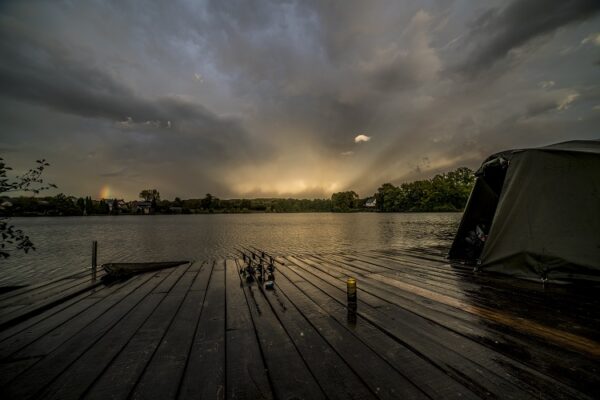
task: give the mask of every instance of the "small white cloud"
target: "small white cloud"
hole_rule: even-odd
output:
[[[198,73],[194,73],[194,79],[199,82],[202,83],[204,82],[204,79],[202,75]]]
[[[339,153],[343,156],[350,156],[354,154],[354,152],[352,151],[346,151],[341,153]]]
[[[558,102],[557,106],[557,110],[562,111],[568,109],[573,102],[579,97],[579,93],[571,93],[566,96],[560,101]]]
[[[363,142],[367,142],[371,140],[371,137],[368,136],[363,134],[359,134],[354,138],[354,142],[357,143]]]
[[[134,122],[132,118],[133,117],[127,117],[125,120],[116,122],[118,123],[116,124],[121,127],[126,128],[133,126]]]
[[[600,46],[600,32],[598,33],[593,33],[589,35],[581,41],[582,46],[583,45],[589,43],[598,46]]]
[[[171,121],[167,121],[167,128],[169,128],[170,130],[171,126]]]
[[[542,81],[538,83],[538,86],[543,89],[548,89],[553,87],[554,85],[555,87],[555,82],[551,80],[547,81]]]

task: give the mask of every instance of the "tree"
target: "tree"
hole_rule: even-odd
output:
[[[79,199],[78,197],[76,204],[82,214],[84,214],[85,208],[85,199],[80,197]]]
[[[81,210],[77,206],[76,202],[77,200],[73,197],[69,197],[61,193],[53,197],[48,197],[44,199],[48,202],[48,207],[47,214],[54,215],[68,216],[81,215]]]
[[[414,211],[418,212],[435,211],[458,211],[463,209],[473,186],[475,177],[473,171],[464,166],[453,171],[437,175],[431,179],[404,183],[397,187],[389,183],[384,184],[380,187],[375,195],[379,211],[390,212],[399,212]]]
[[[0,158],[0,195],[12,192],[30,192],[36,194],[40,192],[57,186],[51,183],[45,183],[42,177],[44,169],[49,166],[45,159],[37,160],[37,166],[30,169],[25,173],[12,179],[8,177],[7,171],[13,170],[11,167],[7,166],[3,158]],[[35,247],[27,235],[21,229],[16,229],[10,222],[10,218],[5,215],[0,217],[0,258],[8,258],[12,250],[23,251],[27,254],[29,250],[35,250]],[[0,205],[0,211],[5,212],[5,208]]]
[[[338,192],[333,194],[331,198],[332,206],[332,210],[336,212],[347,212],[358,207],[358,202],[359,198],[358,194],[353,191],[347,191],[345,192]]]
[[[91,196],[86,196],[84,200],[84,215],[93,214],[94,210],[93,202]]]
[[[219,206],[220,200],[216,197],[213,196],[209,193],[207,193],[204,199],[201,200],[201,207],[206,210],[213,210]]]
[[[155,189],[145,189],[140,192],[139,197],[142,199],[146,201],[153,201],[155,202],[160,201],[160,193]]]
[[[113,199],[111,206],[111,210],[113,215],[118,215],[120,210],[119,209],[119,204],[117,198]]]
[[[97,214],[102,214],[106,215],[109,214],[110,210],[110,208],[107,202],[103,199],[101,199],[98,204],[96,211]]]

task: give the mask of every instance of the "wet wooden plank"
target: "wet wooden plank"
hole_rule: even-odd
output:
[[[483,288],[475,284],[460,283],[446,286],[436,285],[427,280],[412,279],[405,274],[393,273],[369,274],[368,277],[404,290],[408,292],[416,293],[431,300],[443,303],[486,319],[495,324],[501,324],[529,335],[536,336],[553,344],[596,357],[600,357],[600,345],[592,339],[593,335],[579,322],[574,324],[573,315],[583,316],[576,310],[572,310],[566,305],[557,304],[553,301],[547,300],[545,305],[542,298],[532,302],[530,298],[524,298],[515,290],[509,293]],[[538,318],[521,318],[525,315],[536,314]],[[551,314],[546,318],[540,318],[539,314]],[[548,321],[547,324],[534,321]],[[348,268],[348,263],[343,265]]]
[[[3,389],[10,398],[30,398],[41,392],[45,387],[58,377],[74,362],[78,359],[109,331],[114,325],[123,320],[132,324],[137,323],[136,318],[124,318],[129,315],[139,317],[143,314],[132,312],[136,307],[151,308],[153,300],[144,303],[144,300],[158,284],[169,277],[173,271],[162,271],[153,275],[157,279],[151,279],[141,286],[118,301],[87,325],[79,327],[75,334],[67,340],[61,343],[60,347],[53,351],[32,367],[19,376]],[[41,339],[49,338],[46,336]]]
[[[61,346],[65,342],[99,318],[123,301],[128,301],[127,298],[132,295],[136,295],[136,291],[150,281],[158,279],[164,279],[165,275],[148,275],[137,281],[127,281],[120,285],[115,285],[116,290],[107,298],[100,302],[90,297],[82,300],[82,306],[77,303],[77,307],[86,307],[86,312],[78,313],[71,318],[66,318],[65,321],[54,327],[46,334],[38,336],[35,340],[22,347],[18,352],[12,354],[11,357],[18,358],[25,358],[46,355],[54,351]],[[45,323],[32,330],[32,334],[37,335],[37,329],[43,330],[46,328]],[[63,317],[59,315],[55,318],[59,319]],[[55,321],[51,320],[47,322],[51,324]],[[26,335],[23,339],[27,339]]]
[[[225,311],[226,307],[225,300],[225,264],[223,260],[215,263],[207,291],[202,312],[196,330],[190,350],[184,374],[179,389],[179,398],[186,399],[196,398],[201,399],[223,399],[225,395]]]
[[[190,287],[198,272],[187,272],[189,264],[183,268],[179,267],[153,290],[149,298],[156,306],[147,300],[143,303],[141,308],[132,313],[130,319],[140,314],[144,316],[139,324],[128,324],[127,329],[116,326],[86,354],[78,362],[80,366],[74,365],[70,368],[74,371],[65,375],[62,391],[56,393],[53,397],[58,399],[64,397],[64,393],[73,393],[79,396],[85,392],[86,398],[97,399],[103,399],[107,397],[114,399],[124,399],[130,396],[145,369],[155,353],[181,307]],[[89,368],[87,364],[93,360],[104,368]],[[69,382],[68,377],[79,374],[76,384]],[[167,292],[160,288],[165,286],[165,282],[172,284]],[[80,372],[86,370],[84,375]],[[53,387],[59,386],[53,383]],[[144,303],[149,304],[144,307]]]
[[[4,293],[0,295],[0,304],[10,299],[21,296],[27,293],[40,291],[44,290],[49,287],[63,284],[63,281],[75,279],[80,278],[86,276],[91,276],[91,270],[88,270],[75,273],[71,273],[59,276],[55,278],[32,285],[26,285],[17,289]]]
[[[88,296],[82,295],[63,302],[52,308],[29,318],[15,325],[0,331],[0,343],[31,327],[48,318],[61,313],[65,310],[69,310],[72,305],[89,296],[99,297],[99,293],[104,291],[107,289],[104,285],[89,291]],[[1,350],[0,354],[4,354]],[[106,293],[110,293],[107,290]]]
[[[45,313],[29,319],[18,325],[10,328],[3,332],[10,335],[0,342],[0,359],[8,357],[35,341],[50,333],[55,329],[69,321],[99,302],[102,298],[93,296],[98,292],[96,290],[92,290],[81,296],[79,296],[61,304]],[[111,293],[119,289],[119,285],[115,285],[99,289]],[[50,347],[45,347],[46,351],[50,350]]]
[[[369,399],[376,398],[375,395],[356,373],[352,370],[344,360],[329,344],[318,329],[311,324],[312,318],[330,318],[325,312],[313,312],[309,309],[299,308],[289,300],[279,283],[281,279],[286,280],[284,276],[276,272],[276,288],[271,291],[264,291],[265,296],[272,310],[276,313],[279,320],[292,340],[324,392],[329,399]]]
[[[436,261],[419,255],[393,252],[391,253],[378,251],[373,253],[377,264],[386,261],[392,261],[391,267],[399,266],[401,268],[411,267],[413,271],[421,269],[434,276],[440,274],[457,278],[459,283],[473,283],[491,290],[510,292],[515,292],[515,296],[527,298],[531,301],[537,301],[541,299],[544,306],[549,301],[554,301],[558,304],[568,304],[572,307],[580,307],[581,311],[589,310],[591,306],[600,305],[600,299],[593,295],[594,289],[579,285],[564,285],[550,284],[545,286],[538,282],[519,279],[508,276],[489,273],[473,273],[473,266],[460,266],[454,263],[450,264],[448,260]]]
[[[294,305],[308,314],[307,318],[339,356],[345,361],[377,397],[385,399],[408,398],[426,398],[426,393],[407,378],[406,374],[400,372],[398,365],[402,365],[407,371],[420,371],[415,361],[418,357],[411,357],[408,350],[397,343],[386,341],[384,334],[375,330],[367,324],[354,324],[348,321],[347,310],[310,283],[302,278],[300,274],[296,274],[288,268],[283,267],[278,270],[277,284]],[[387,357],[375,351],[363,341],[369,337],[374,341],[381,340],[384,346],[391,350],[391,357]],[[453,397],[469,398],[467,389],[462,388],[463,396],[448,396]],[[287,278],[296,275],[296,280],[293,282]],[[430,370],[434,370],[433,366],[425,366]],[[396,363],[400,358],[402,362]],[[460,384],[453,387],[459,388]]]
[[[247,283],[239,274],[239,263],[238,265],[238,277],[243,288],[247,303],[250,309],[250,314],[257,333],[262,354],[269,372],[274,393],[276,398],[297,398],[324,399],[325,396],[320,386],[312,375],[300,353],[264,297],[260,284],[255,280]]]
[[[388,309],[377,309],[370,304],[372,296],[362,292],[358,295],[361,300],[358,313],[381,330],[405,343],[422,356],[454,378],[479,394],[486,396],[490,393],[500,396],[528,396],[543,390],[549,393],[562,393],[567,397],[576,397],[581,394],[561,384],[497,354],[492,359],[484,347],[398,307],[388,307]],[[288,266],[299,273],[307,273],[307,278],[334,299],[343,304],[345,300],[345,285],[341,281],[303,263],[295,258],[293,263]]]
[[[394,286],[395,281],[385,280],[383,275],[375,276],[367,274],[357,276],[361,290],[371,294],[379,298],[432,321],[453,331],[480,343],[492,350],[526,364],[561,382],[573,387],[584,386],[591,387],[600,385],[600,378],[597,373],[599,367],[596,360],[568,351],[570,342],[560,347],[552,346],[545,342],[536,340],[527,332],[521,334],[508,325],[497,325],[491,320],[466,312],[460,308],[451,307],[444,303],[435,301],[435,297],[423,297],[401,286]],[[339,264],[329,261],[329,265],[339,265],[334,269],[351,275],[356,270],[346,269],[347,264]],[[323,260],[321,256],[317,259]]]
[[[99,315],[96,309],[94,312],[85,311],[96,304],[99,300],[88,296],[82,300],[74,302],[68,307],[28,327],[2,342],[0,353],[0,360],[5,363],[14,363],[9,375],[13,378],[22,373],[45,355],[53,351],[82,328],[81,320],[77,322],[77,318],[91,321]],[[19,363],[14,360],[35,360],[34,363]],[[110,291],[115,291],[116,287],[111,287]],[[109,308],[109,303],[103,305]],[[5,379],[4,386],[9,380]],[[85,313],[82,318],[81,313]]]
[[[20,294],[4,300],[0,301],[0,309],[16,304],[27,305],[38,303],[50,297],[52,297],[62,292],[66,292],[79,285],[85,284],[89,285],[99,281],[101,277],[105,275],[104,271],[102,271],[97,274],[97,279],[93,280],[91,272],[83,274],[78,274],[71,277],[61,279],[50,285],[46,285],[32,290],[28,290]]]
[[[30,358],[16,360],[3,360],[0,364],[0,388],[4,388],[8,383],[14,379],[20,374],[38,362],[42,357],[34,357]],[[0,389],[0,395],[4,392]]]
[[[130,397],[134,399],[172,399],[176,397],[184,371],[197,324],[203,311],[206,291],[212,273],[213,263],[209,263],[202,268],[195,268],[192,272],[188,270],[187,274],[194,274],[195,278],[189,288],[182,303],[169,328],[138,382]]]
[[[470,271],[447,285],[443,290],[449,289],[455,291],[447,294],[456,297],[469,300],[487,308],[503,310],[503,314],[509,314],[513,319],[531,321],[600,342],[600,299],[596,299],[594,289],[580,286],[573,288],[563,285],[550,285],[546,287],[534,282],[526,282],[508,277],[501,278],[494,278],[489,274],[482,273],[476,274]],[[395,274],[382,274],[392,277],[397,277],[407,282],[411,280],[410,276]],[[419,282],[412,282],[421,287],[428,288],[429,279]],[[429,265],[420,265],[420,270],[428,272],[434,268]],[[581,352],[594,347],[584,343],[580,348]],[[446,269],[455,269],[447,265]],[[586,300],[581,300],[582,295]]]
[[[545,397],[578,398],[594,397],[600,380],[600,363],[588,351],[573,351],[571,342],[559,348],[542,342],[509,320],[503,322],[464,307],[475,306],[496,312],[526,302],[519,324],[557,322],[555,328],[572,334],[580,328],[568,324],[580,324],[593,335],[598,335],[596,320],[598,312],[586,310],[588,305],[600,304],[593,294],[583,291],[555,310],[561,315],[544,315],[542,319],[530,317],[530,313],[547,311],[570,294],[564,289],[524,292],[529,285],[471,273],[468,268],[453,268],[434,254],[420,255],[409,251],[369,252],[295,255],[279,261],[275,291],[262,291],[256,283],[242,283],[234,262],[197,263],[158,273],[138,276],[110,287],[103,287],[59,303],[0,332],[0,391],[6,398],[78,398],[82,397],[185,398],[406,398]],[[345,278],[351,274],[359,278],[359,303],[357,315],[350,317],[345,303]],[[34,303],[42,302],[60,287],[67,288],[80,276],[69,283],[59,282],[19,291]],[[4,311],[24,301],[9,295]],[[585,310],[581,315],[563,311]],[[262,258],[262,250],[254,250]]]
[[[226,318],[227,322],[226,337],[226,398],[255,399],[270,399],[274,398],[270,380],[258,342],[256,332],[249,311],[249,307],[254,306],[247,303],[243,290],[235,262],[231,260],[226,260],[225,270],[226,280]]]
[[[10,312],[0,314],[0,330],[17,324],[22,321],[28,319],[64,302],[69,300],[74,297],[82,295],[86,292],[102,285],[101,281],[92,281],[88,278],[84,278],[76,283],[63,288],[62,286],[55,291],[42,294],[38,296],[29,296],[23,300],[27,302],[25,307],[19,307]]]
[[[75,360],[55,378],[41,391],[35,396],[47,399],[79,399],[83,395],[111,361],[114,355],[143,323],[162,301],[165,295],[151,293],[143,301],[133,308],[131,314],[122,320],[91,347],[85,350],[83,354]],[[115,392],[119,393],[121,387],[111,387],[110,396]],[[93,393],[99,393],[98,387]],[[101,394],[105,396],[106,392]]]

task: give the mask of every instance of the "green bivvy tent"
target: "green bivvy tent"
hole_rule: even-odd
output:
[[[540,148],[512,150],[494,154],[486,160],[476,174],[477,178],[449,254],[449,259],[460,259],[477,263],[480,269],[498,272],[526,278],[538,278],[556,280],[600,280],[600,140],[588,141],[576,140]]]

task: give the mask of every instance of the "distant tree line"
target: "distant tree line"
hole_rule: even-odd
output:
[[[62,194],[44,197],[23,197],[5,198],[1,201],[9,202],[10,206],[4,206],[0,213],[11,216],[44,215],[61,215],[66,216],[79,215],[173,214],[266,212],[277,213],[300,212],[346,212],[365,211],[398,212],[457,211],[464,208],[474,182],[474,172],[464,167],[450,172],[437,175],[430,179],[405,183],[398,186],[388,183],[383,184],[372,197],[360,198],[355,191],[336,192],[328,199],[259,198],[255,199],[222,199],[207,193],[203,198],[182,200],[178,196],[172,201],[161,199],[159,191],[155,189],[145,189],[140,192],[140,200],[128,202],[116,199],[107,199],[95,200],[88,196],[79,198]]]
[[[436,175],[432,179],[415,181],[397,186],[387,183],[380,187],[375,195],[377,210],[385,212],[420,212],[443,211],[461,211],[465,206],[474,183],[475,177],[473,171],[466,167],[462,167],[450,172]]]

